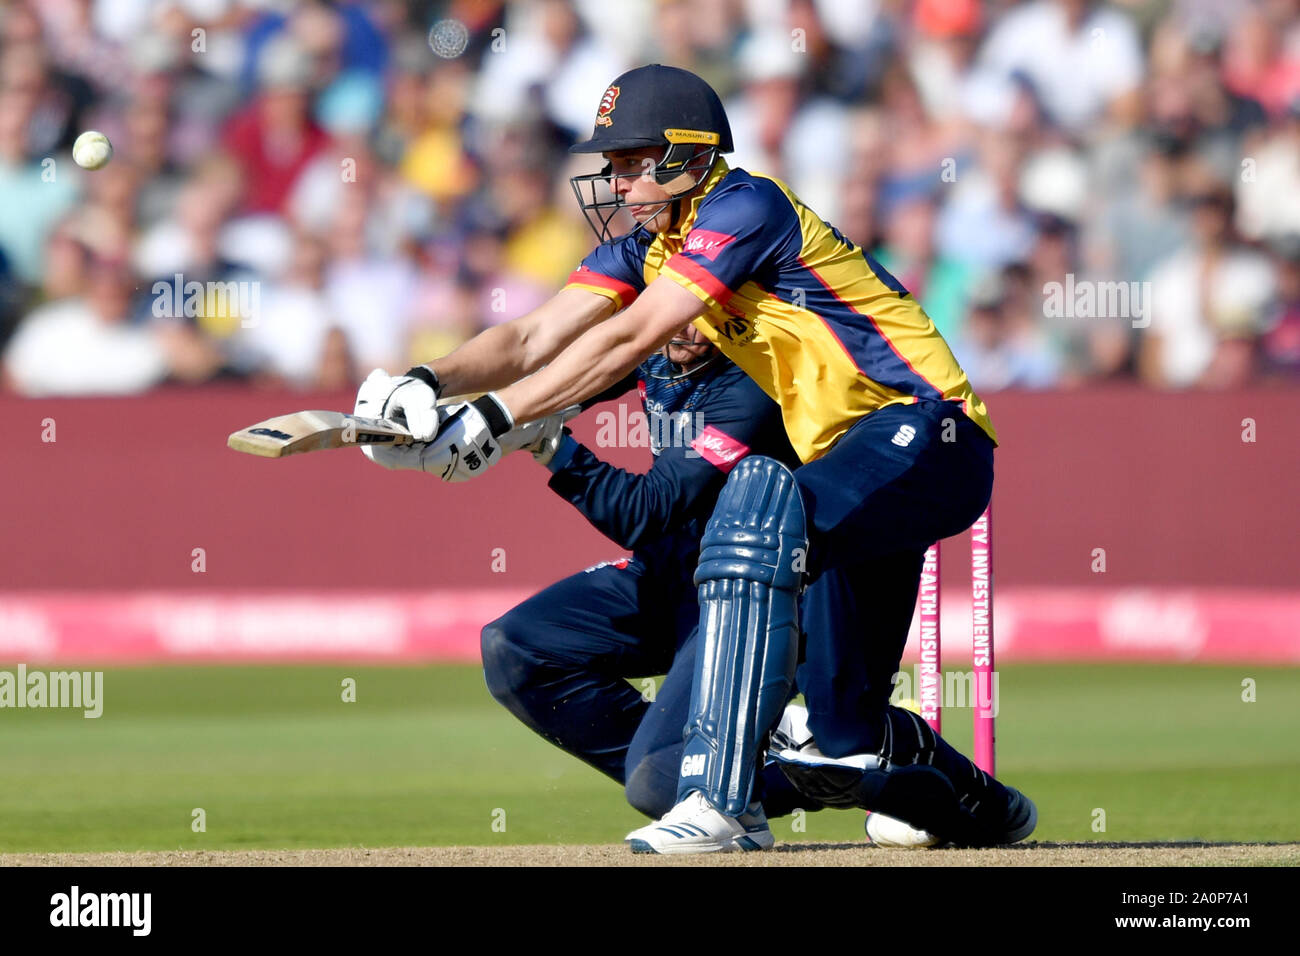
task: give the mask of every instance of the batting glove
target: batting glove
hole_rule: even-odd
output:
[[[431,441],[440,427],[437,405],[442,389],[436,375],[426,366],[420,365],[414,367],[401,376],[391,379],[390,388],[381,405],[378,417],[404,423],[417,441]]]
[[[513,422],[508,411],[491,392],[471,402],[448,407],[448,415],[439,426],[437,438],[429,445],[424,470],[450,482],[464,481],[483,473],[506,453],[523,446],[513,443],[506,445],[503,440],[512,432]]]

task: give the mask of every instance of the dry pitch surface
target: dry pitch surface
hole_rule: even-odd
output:
[[[622,845],[469,847],[216,851],[188,851],[82,854],[0,854],[0,866],[445,866],[643,866],[647,865],[774,866],[1300,866],[1300,843],[1267,844],[1187,843],[1030,843],[1008,848],[981,850],[889,850],[858,844],[783,843],[770,852],[672,857],[632,854]]]

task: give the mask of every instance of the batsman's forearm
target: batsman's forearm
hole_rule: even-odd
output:
[[[495,390],[525,377],[550,361],[586,330],[613,312],[614,305],[610,299],[584,290],[567,288],[524,316],[485,330],[446,356],[428,363],[442,385],[441,394],[448,396]]]
[[[653,344],[644,344],[621,328],[605,325],[590,331],[540,371],[499,391],[498,396],[505,405],[516,423],[529,422],[582,402],[617,383],[636,367],[653,348]]]
[[[499,388],[528,375],[527,355],[519,330],[514,322],[487,328],[444,357],[426,363],[441,382],[443,395],[452,396],[483,392]]]

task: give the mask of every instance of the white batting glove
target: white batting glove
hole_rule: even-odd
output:
[[[536,459],[544,464],[548,463],[558,447],[564,423],[581,412],[581,407],[576,405],[550,416],[513,427],[493,439],[492,430],[499,432],[509,420],[509,411],[490,393],[470,403],[450,409],[452,414],[445,419],[426,459],[425,470],[439,474],[445,481],[454,482],[463,481],[481,474],[507,454],[521,450],[529,450]]]
[[[500,429],[509,423],[509,415],[495,398],[486,396],[473,403],[442,406],[438,408],[439,425],[434,440],[403,446],[361,445],[363,453],[373,461],[390,470],[415,470],[438,476],[449,482],[461,482],[480,474],[506,454],[526,449],[542,464],[548,463],[560,443],[564,424],[582,410],[576,405],[551,416],[513,427],[496,438],[492,436],[488,418]],[[376,410],[391,392],[391,379],[382,369],[375,369],[364,382],[358,394],[354,414],[376,418]]]
[[[433,439],[439,427],[437,404],[442,388],[436,376],[427,366],[420,365],[412,368],[403,375],[391,379],[389,391],[385,397],[376,416],[405,424],[417,441],[428,441]]]
[[[505,447],[502,442],[509,430],[499,438],[494,436],[483,407],[484,401],[496,401],[485,396],[474,402],[448,407],[449,414],[440,426],[437,438],[430,444],[425,460],[425,471],[437,475],[447,482],[461,482],[482,474],[515,447]],[[504,409],[497,402],[496,408]]]
[[[373,369],[359,388],[354,406],[354,415],[371,418],[381,418],[380,412],[386,399],[392,393],[394,379],[383,369]],[[366,444],[360,444],[362,453],[371,460],[389,469],[416,467],[410,464],[412,446],[373,446]]]
[[[482,473],[506,453],[520,447],[520,440],[530,435],[535,441],[536,431],[522,433],[506,445],[493,435],[491,421],[504,437],[511,433],[509,414],[494,396],[484,396],[474,402],[442,406],[437,409],[440,423],[435,440],[403,446],[363,446],[363,451],[376,463],[391,470],[416,470],[435,475],[449,482],[463,481]],[[385,382],[376,378],[375,394],[385,388]]]

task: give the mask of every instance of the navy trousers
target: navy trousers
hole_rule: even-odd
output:
[[[497,700],[539,735],[623,785],[629,804],[652,818],[659,818],[675,804],[691,690],[699,609],[689,568],[654,571],[635,559],[583,571],[553,584],[484,628],[480,637],[487,688]],[[754,790],[770,818],[784,815],[796,808],[821,809],[817,802],[799,795],[774,765],[763,773]],[[653,699],[626,679],[667,674]]]
[[[809,579],[801,606],[805,645],[797,681],[808,705],[810,726],[821,750],[831,757],[878,752],[884,740],[888,703],[914,611],[925,549],[936,541],[964,531],[979,517],[991,498],[994,442],[953,403],[921,402],[885,407],[862,419],[821,458],[794,471],[810,522]]]

